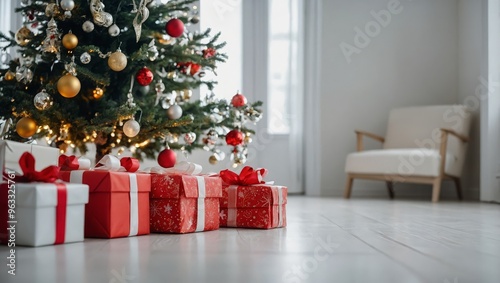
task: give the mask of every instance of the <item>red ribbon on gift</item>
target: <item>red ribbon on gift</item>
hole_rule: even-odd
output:
[[[137,159],[129,157],[125,157],[120,159],[120,165],[128,172],[135,172],[139,169],[140,165],[139,161]]]
[[[64,155],[60,155],[58,161],[59,166],[60,166],[62,171],[65,171],[78,170],[80,165],[79,166],[78,158],[75,156],[74,155],[70,156]]]
[[[67,199],[67,189],[65,183],[56,183],[57,189],[57,195],[56,218],[56,225],[55,240],[54,244],[63,244],[65,241],[66,219]]]
[[[47,167],[41,171],[35,171],[35,159],[31,153],[25,151],[22,155],[19,161],[19,164],[23,172],[23,176],[16,176],[15,181],[20,183],[39,182],[53,183],[58,179],[58,175],[60,170],[60,168],[56,166],[51,166]]]
[[[268,174],[268,170],[264,168],[253,169],[253,168],[249,166],[245,166],[242,170],[239,175],[236,173],[227,169],[220,172],[219,174],[221,178],[226,184],[231,185],[238,185],[243,186],[259,184],[265,184],[264,177]]]

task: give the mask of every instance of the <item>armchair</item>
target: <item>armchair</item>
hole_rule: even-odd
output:
[[[471,118],[465,106],[455,105],[453,106],[431,106],[393,109],[390,114],[386,136],[384,137],[364,131],[355,131],[357,139],[357,152],[347,155],[345,169],[347,176],[344,197],[350,198],[354,179],[363,179],[385,181],[390,198],[394,198],[393,183],[398,182],[405,182],[427,184],[433,184],[432,197],[433,202],[439,201],[442,180],[450,180],[454,181],[459,199],[463,199],[460,180],[466,152]],[[384,149],[376,150],[364,150],[363,138],[371,138],[382,143]]]

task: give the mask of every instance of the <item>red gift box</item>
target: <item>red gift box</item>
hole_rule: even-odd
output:
[[[235,185],[224,185],[223,190],[222,197],[220,201],[220,227],[227,227],[253,228],[268,229],[282,227],[286,227],[286,216],[287,188],[282,186],[262,185],[241,186]]]
[[[81,183],[89,185],[89,201],[85,209],[85,237],[104,238],[112,238],[150,234],[149,221],[149,196],[151,181],[150,174],[138,174],[125,172],[121,172],[98,170],[76,170],[74,171],[61,171],[59,174],[60,179],[73,183]]]
[[[286,216],[287,188],[283,186],[276,186],[267,184],[263,181],[263,177],[267,174],[267,170],[262,168],[255,170],[248,166],[244,167],[239,175],[231,171],[227,170],[221,171],[220,176],[224,182],[222,194],[220,201],[220,227],[227,227],[256,228],[266,229],[282,227],[286,227]]]
[[[150,214],[151,232],[166,233],[185,233],[214,230],[219,229],[219,199],[221,196],[222,181],[219,177],[198,176],[174,174],[151,174],[151,197],[150,201],[151,205]]]

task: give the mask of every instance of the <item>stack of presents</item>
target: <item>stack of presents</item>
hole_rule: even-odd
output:
[[[286,226],[287,188],[266,183],[263,179],[267,173],[266,169],[243,168],[240,175],[226,169],[215,175],[201,175],[201,166],[183,161],[172,168],[152,168],[139,171],[139,161],[128,157],[120,159],[110,155],[106,156],[93,167],[88,159],[59,155],[59,149],[0,140],[0,164],[3,174],[0,184],[0,242],[6,244],[15,241],[15,245],[30,246],[39,246],[83,241],[86,238],[113,238],[146,235],[153,233],[186,233],[216,230],[223,227],[269,229]]]

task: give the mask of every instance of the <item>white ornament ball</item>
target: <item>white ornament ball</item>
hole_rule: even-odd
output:
[[[73,10],[74,6],[75,6],[75,2],[72,0],[62,0],[60,3],[62,9],[66,11],[70,11]]]
[[[140,124],[136,121],[133,119],[126,121],[125,124],[123,126],[123,131],[126,136],[131,138],[137,136],[140,131]]]
[[[87,52],[84,52],[80,57],[80,59],[81,63],[86,64],[90,63],[91,59],[91,55]]]
[[[182,117],[182,113],[183,113],[182,109],[179,105],[175,104],[171,106],[170,106],[167,111],[167,115],[169,119],[174,120],[178,119]]]
[[[115,24],[111,25],[108,29],[108,33],[112,36],[115,37],[119,35],[120,33],[120,28]]]
[[[94,29],[94,24],[93,22],[86,20],[88,21],[85,21],[82,25],[83,32],[84,31],[88,33],[92,32]]]
[[[191,132],[184,134],[184,139],[185,143],[191,145],[196,139],[196,133],[192,132]]]

